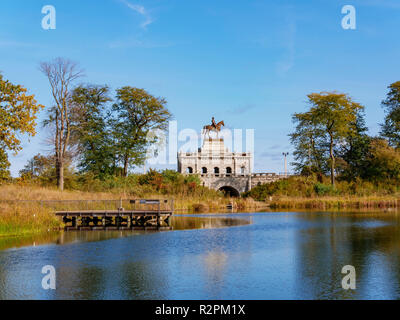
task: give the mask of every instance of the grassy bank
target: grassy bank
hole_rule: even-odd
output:
[[[54,216],[54,214],[47,209],[34,204],[6,204],[2,203],[0,206],[0,237],[5,236],[19,236],[53,230],[62,226],[61,221]]]
[[[164,175],[153,172],[146,175],[130,177],[126,180],[98,181],[92,184],[85,184],[86,188],[67,190],[61,192],[51,186],[41,186],[29,183],[13,183],[0,185],[0,236],[18,236],[50,231],[62,227],[62,221],[53,215],[54,209],[40,203],[41,200],[112,200],[142,198],[174,199],[174,208],[176,213],[183,213],[220,212],[226,209],[229,203],[236,211],[258,211],[264,208],[293,210],[298,209],[337,210],[356,209],[367,210],[372,209],[385,210],[395,208],[400,208],[400,186],[394,183],[376,184],[361,181],[347,182],[337,182],[336,187],[332,187],[325,181],[319,181],[312,177],[293,177],[265,185],[256,186],[242,198],[233,198],[225,197],[219,192],[202,187],[198,183],[188,180],[182,176],[167,171]],[[19,200],[34,200],[34,202],[23,202]],[[73,209],[68,206],[58,210]]]
[[[400,208],[400,184],[398,180],[378,182],[364,181],[359,179],[352,181],[342,181],[338,180],[334,187],[329,183],[329,177],[303,176],[294,176],[287,179],[283,179],[272,183],[258,186],[247,192],[244,196],[268,203],[271,208],[276,209],[319,209],[323,210],[332,209],[368,209],[373,208],[377,209]]]
[[[352,209],[379,209],[383,210],[392,209],[400,209],[400,198],[396,196],[369,196],[363,197],[349,196],[345,197],[341,196],[311,197],[306,198],[302,197],[288,197],[282,196],[280,197],[271,197],[271,201],[266,201],[271,209],[312,209],[329,210],[333,209],[337,210]]]
[[[53,210],[39,201],[44,200],[114,200],[139,198],[130,192],[112,190],[109,192],[96,192],[74,191],[66,190],[62,192],[53,187],[43,187],[28,185],[9,184],[0,186],[0,236],[17,236],[50,231],[62,227],[62,223],[60,219],[54,216]],[[261,202],[257,202],[250,198],[246,199],[238,198],[229,198],[213,193],[200,193],[189,195],[173,195],[157,194],[152,192],[139,194],[141,198],[155,198],[174,199],[174,207],[176,213],[183,212],[195,213],[202,212],[217,212],[227,208],[227,204],[232,204],[235,210],[259,210],[267,204]],[[21,200],[36,200],[33,202],[21,202]],[[63,209],[72,209],[67,207],[63,207]]]

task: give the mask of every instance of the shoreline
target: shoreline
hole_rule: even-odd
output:
[[[174,212],[183,214],[222,213],[253,212],[275,212],[281,210],[290,211],[303,210],[332,211],[336,212],[357,211],[394,212],[400,208],[400,197],[395,195],[351,196],[340,196],[300,197],[278,196],[269,197],[268,201],[257,201],[250,198],[234,198],[219,196],[212,197],[208,196],[168,195],[151,193],[151,194],[140,195],[141,198],[156,199],[174,199]],[[61,192],[52,188],[11,185],[2,185],[0,189],[0,238],[26,236],[56,231],[64,227],[62,220],[54,215],[55,208],[46,207],[41,203],[49,200],[54,201],[65,201],[64,205],[69,200],[85,201],[110,199],[114,200],[139,198],[139,196],[131,193],[119,192],[97,192],[65,191]]]

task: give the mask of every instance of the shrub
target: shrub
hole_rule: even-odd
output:
[[[317,195],[320,196],[329,195],[333,195],[335,192],[335,190],[333,186],[331,185],[326,185],[321,183],[317,183],[314,185],[314,189]]]

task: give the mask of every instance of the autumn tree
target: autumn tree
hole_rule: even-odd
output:
[[[19,134],[27,134],[33,137],[36,133],[35,127],[36,125],[36,114],[43,106],[37,103],[33,95],[28,95],[26,89],[20,85],[15,85],[3,78],[2,74],[0,74],[0,178],[5,178],[9,175],[8,170],[9,164],[7,155],[7,151],[12,151],[16,153],[21,150],[21,142],[19,138]]]
[[[127,176],[129,167],[136,165],[142,165],[145,160],[146,151],[150,144],[157,142],[156,140],[150,141],[146,138],[151,130],[167,130],[168,124],[168,120],[172,117],[166,106],[167,102],[164,98],[154,97],[143,89],[126,86],[117,90],[116,99],[116,103],[114,103],[112,108],[114,115],[112,122],[113,134],[117,151],[118,160],[122,163],[123,171],[123,175]]]
[[[49,80],[54,106],[48,110],[48,118],[44,124],[51,127],[54,134],[53,139],[55,155],[55,163],[58,189],[64,190],[64,166],[66,157],[70,146],[70,142],[72,123],[72,109],[73,105],[71,102],[71,87],[76,80],[82,76],[82,70],[79,69],[77,64],[67,59],[61,58],[57,58],[50,62],[44,62],[40,63],[40,69]]]
[[[10,161],[9,163],[7,152],[2,148],[0,150],[0,181],[8,180],[11,176],[9,169],[10,165]]]
[[[381,135],[389,140],[390,146],[400,147],[400,81],[393,83],[388,87],[389,91],[385,100],[382,101],[382,105],[385,110],[386,114],[384,122],[381,126]]]
[[[400,180],[400,151],[398,148],[394,148],[390,146],[387,140],[378,138],[375,138],[371,140],[369,151],[367,156],[365,169],[365,174],[363,178],[374,181],[387,181],[393,179]]]
[[[28,179],[41,177],[46,176],[53,176],[54,170],[54,156],[46,156],[39,153],[30,159],[29,159],[27,163],[22,170],[19,171],[20,177]]]
[[[340,144],[344,143],[349,136],[353,136],[357,134],[356,124],[359,113],[363,110],[363,106],[353,101],[348,95],[332,92],[323,92],[321,93],[313,93],[308,95],[310,107],[309,111],[302,113],[297,113],[293,115],[293,120],[297,125],[296,132],[292,135],[297,154],[303,155],[297,159],[304,162],[306,149],[315,149],[318,153],[323,155],[328,164],[331,178],[331,184],[335,185],[335,175],[336,161],[335,150]],[[319,143],[313,145],[311,141]],[[301,144],[297,141],[305,141]]]
[[[56,181],[55,154],[43,155],[39,153],[29,159],[23,169],[19,171],[20,177],[24,180],[31,180],[42,185],[48,186],[49,185],[53,185]],[[66,157],[64,161],[64,179],[66,184],[71,186],[76,176],[75,175],[71,157]]]

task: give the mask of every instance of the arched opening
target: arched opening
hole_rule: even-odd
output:
[[[227,175],[231,175],[232,173],[232,168],[231,167],[227,167],[226,169],[226,173]]]
[[[204,167],[202,169],[202,174],[207,174],[207,169],[208,168]]]
[[[219,169],[220,168],[216,167],[214,169],[214,174],[219,175]]]
[[[193,172],[193,168],[192,167],[188,167],[187,169],[187,173],[190,174],[194,173]]]
[[[219,191],[222,191],[226,196],[233,197],[239,197],[240,195],[239,191],[234,188],[230,186],[224,186],[220,188]]]
[[[241,175],[244,175],[245,173],[245,168],[243,165],[240,169]]]

